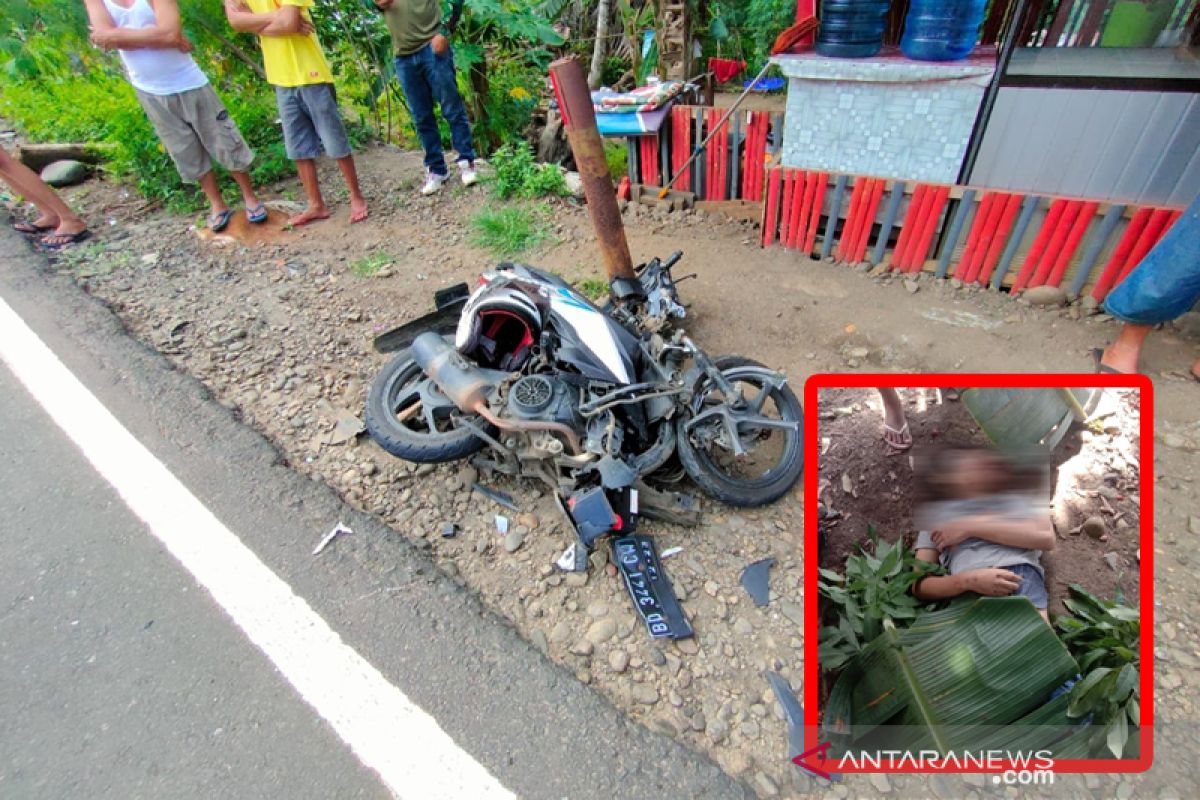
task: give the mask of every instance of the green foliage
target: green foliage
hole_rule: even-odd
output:
[[[201,203],[197,188],[184,184],[125,78],[96,70],[83,75],[51,80],[23,81],[5,85],[0,91],[0,114],[16,123],[30,138],[40,141],[86,141],[102,144],[110,156],[105,168],[115,176],[130,179],[144,197],[161,201],[176,211],[194,211]],[[259,185],[293,174],[275,121],[277,113],[273,97],[265,87],[252,94],[225,94],[226,105],[257,156],[251,174]]]
[[[726,55],[737,55],[747,60],[747,71],[751,74],[757,74],[769,57],[770,49],[778,35],[795,21],[796,5],[795,0],[747,0],[746,2],[726,3],[713,12],[713,18],[721,20],[726,34],[732,33],[737,41],[731,45],[726,39],[723,44]]]
[[[871,550],[866,543],[860,545],[860,553],[847,558],[844,575],[832,570],[819,569],[818,585],[821,596],[829,601],[825,615],[825,625],[819,632],[819,657],[822,668],[832,670],[842,667],[866,645],[882,633],[885,620],[892,620],[901,625],[910,622],[924,606],[911,593],[911,587],[920,579],[939,570],[938,566],[918,559],[901,541],[894,544],[879,540],[873,525],[869,529]]]
[[[583,294],[595,302],[599,302],[608,298],[610,293],[609,284],[605,279],[591,277],[593,278],[586,278],[576,284],[576,288]]]
[[[549,211],[543,206],[530,207],[518,204],[506,204],[496,208],[483,208],[471,218],[471,225],[474,230],[472,242],[499,257],[510,257],[538,246],[550,238],[548,227],[545,222]]]
[[[1119,758],[1129,756],[1129,748],[1136,746],[1136,737],[1130,738],[1140,723],[1140,655],[1140,615],[1137,610],[1118,603],[1102,600],[1076,584],[1069,587],[1071,597],[1063,602],[1074,616],[1057,618],[1056,626],[1064,643],[1079,663],[1083,677],[1071,690],[1068,713],[1073,719],[1093,715],[1092,725],[1098,730],[1091,742],[1093,753]]]
[[[393,258],[381,250],[352,262],[350,266],[350,270],[355,276],[366,278],[375,276],[384,268],[393,263]]]
[[[604,145],[605,157],[609,174],[614,182],[618,182],[628,174],[628,150],[623,142],[606,139]]]
[[[491,162],[496,173],[492,183],[495,195],[500,199],[519,198],[531,199],[548,196],[565,196],[568,192],[564,178],[559,168],[552,164],[540,164],[535,161],[531,147],[525,142],[513,142],[503,146],[493,154]]]

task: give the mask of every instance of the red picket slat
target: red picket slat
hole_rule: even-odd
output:
[[[1052,286],[1058,286],[1061,282],[1069,264],[1094,216],[1100,203],[1089,201],[1082,203],[1064,244],[1053,264],[1045,283]]]
[[[1016,278],[1012,287],[1014,291],[1022,289],[1026,286],[1030,277],[1034,274],[1063,214],[1067,201],[1060,198],[1052,201],[1046,217]]]
[[[933,199],[921,222],[920,235],[913,250],[910,265],[910,272],[921,272],[939,221],[948,201],[950,193],[950,186],[938,186],[932,193]]]
[[[766,212],[763,235],[763,246],[769,246],[774,243],[777,224],[777,215],[779,208],[779,196],[782,174],[782,169],[775,169],[771,174],[766,205]]]
[[[1020,208],[1023,196],[1015,194],[1008,194],[1000,222],[984,257],[984,261],[979,280],[980,284],[987,285],[997,264],[1003,249],[1007,241]]]
[[[827,173],[821,172],[816,174],[816,191],[811,211],[807,234],[802,248],[806,254],[811,255],[814,246],[823,208],[823,203],[827,185],[828,177]]]
[[[1136,210],[1126,229],[1092,289],[1092,297],[1098,301],[1102,301],[1115,283],[1118,275],[1122,272],[1125,263],[1136,241],[1140,236],[1146,225],[1153,209],[1147,207]]]

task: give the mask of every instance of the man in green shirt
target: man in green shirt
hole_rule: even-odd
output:
[[[449,0],[449,16],[444,18],[442,0],[372,0],[382,13],[392,38],[396,71],[407,99],[413,122],[425,153],[426,180],[420,192],[426,196],[438,191],[449,176],[434,111],[434,101],[438,104],[450,128],[452,142],[458,156],[457,163],[463,184],[469,186],[477,181],[474,165],[476,155],[473,145],[470,124],[462,97],[458,89],[449,39],[461,15],[464,0]]]

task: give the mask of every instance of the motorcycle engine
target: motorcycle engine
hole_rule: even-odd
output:
[[[577,412],[576,403],[568,385],[564,382],[543,374],[530,374],[522,377],[512,384],[508,392],[506,409],[512,416],[523,419],[548,420],[562,423],[577,429],[581,424],[581,418]]]

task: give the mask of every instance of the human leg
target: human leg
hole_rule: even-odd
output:
[[[396,71],[407,100],[411,116],[425,155],[424,162],[427,172],[444,177],[448,172],[435,115],[431,69],[435,58],[428,45],[417,53],[396,58]]]
[[[86,222],[74,213],[66,203],[32,170],[10,155],[4,148],[0,147],[0,178],[10,185],[17,193],[26,198],[37,207],[41,215],[32,225],[54,230],[53,236],[72,236],[86,230],[87,226]]]
[[[476,158],[469,118],[464,102],[458,87],[452,49],[448,49],[443,55],[434,57],[431,69],[432,89],[442,113],[450,128],[452,141],[460,162],[465,161],[471,166]]]
[[[180,99],[187,118],[193,127],[200,142],[212,158],[228,170],[236,183],[248,212],[261,206],[248,171],[253,162],[254,155],[228,111],[210,84],[181,94]]]
[[[898,451],[908,450],[913,445],[913,439],[905,415],[901,399],[896,389],[891,387],[877,388],[884,408],[884,439],[887,444]]]
[[[276,94],[283,130],[287,155],[296,163],[298,173],[307,198],[307,209],[289,218],[289,223],[294,226],[302,226],[321,219],[327,219],[330,215],[321,193],[315,160],[321,153],[321,142],[313,121],[306,108],[300,90],[304,87],[276,87]]]
[[[1153,326],[1126,323],[1122,328],[1116,339],[1106,348],[1102,352],[1099,362],[1100,366],[1119,373],[1134,373],[1138,372],[1141,349],[1146,338],[1153,329]]]
[[[302,87],[301,93],[305,106],[317,132],[326,155],[336,160],[347,187],[351,206],[351,223],[365,220],[368,215],[367,203],[361,191],[346,129],[337,102],[334,84],[326,83]]]

